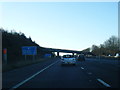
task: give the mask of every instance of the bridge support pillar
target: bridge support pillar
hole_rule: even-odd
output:
[[[59,52],[57,52],[57,57],[59,57]]]
[[[74,53],[71,54],[74,56]]]

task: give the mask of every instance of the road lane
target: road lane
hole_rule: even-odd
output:
[[[27,78],[31,76],[40,70],[46,67],[57,60],[57,58],[56,58],[43,62],[35,64],[21,68],[17,69],[2,73],[2,87],[5,88],[10,88],[21,82]]]
[[[31,76],[21,82],[11,88],[18,88],[22,85],[30,80],[36,76],[41,73],[45,70],[49,68],[53,65],[59,61],[57,61],[49,65],[43,69],[37,72]]]
[[[77,65],[75,66],[70,65],[62,66],[61,65],[60,59],[56,59],[54,60],[53,60],[46,62],[42,64],[38,64],[32,65],[28,67],[26,67],[8,72],[4,73],[3,74],[3,87],[8,88],[6,87],[10,88],[15,86],[19,83],[23,81],[36,73],[41,70],[58,60],[58,63],[55,64],[45,70],[37,75],[33,78],[26,82],[17,88],[102,88],[106,87],[105,85],[113,87],[119,87],[119,83],[118,72],[119,70],[116,65],[118,64],[116,62],[114,63],[104,60],[98,61],[98,59],[86,59],[86,61],[84,62],[77,61]]]
[[[97,79],[101,79],[111,85],[112,88],[119,88],[120,86],[120,76],[119,78],[120,74],[120,68],[118,67],[119,63],[118,61],[109,60],[111,61],[107,60],[102,59],[104,60],[100,59],[102,60],[94,59],[86,59],[86,61],[81,63],[82,67],[85,67],[83,68],[87,71],[85,72],[92,72],[95,78],[96,76]]]
[[[22,88],[94,88],[105,87],[101,85],[100,85],[94,77],[92,78],[88,77],[88,75],[82,71],[81,66],[80,68],[81,64],[79,63],[75,66],[70,65],[62,66],[61,67],[61,62],[59,62],[57,63],[51,67],[40,74],[38,75],[34,78],[28,82],[24,84],[21,86],[19,87]]]

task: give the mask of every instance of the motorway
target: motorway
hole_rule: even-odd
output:
[[[86,61],[77,61],[77,62],[76,66],[71,65],[61,66],[61,64],[60,59],[56,58],[55,59],[32,65],[17,69],[11,71],[5,72],[1,75],[3,75],[2,80],[3,80],[2,85],[3,87],[1,88],[11,88],[9,89],[16,88],[120,88],[120,77],[119,79],[120,73],[120,60],[119,62],[116,60],[96,59],[92,58],[86,58]]]

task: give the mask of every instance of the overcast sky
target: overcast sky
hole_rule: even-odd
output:
[[[5,3],[0,3],[1,8],[2,12],[1,11],[2,19],[1,17],[2,21],[0,24],[0,28],[1,27],[8,30],[9,31],[14,29],[18,32],[23,32],[28,38],[30,35],[31,39],[41,46],[45,47],[56,48],[65,49],[78,50],[82,50],[92,46],[93,44],[98,45],[102,44],[103,42],[113,35],[117,36],[118,34],[118,3],[116,2],[3,2]]]

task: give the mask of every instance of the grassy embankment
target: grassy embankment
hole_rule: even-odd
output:
[[[10,64],[4,65],[6,64],[2,65],[2,72],[4,72],[12,70],[23,67],[34,64],[45,62],[46,61],[54,59],[52,58],[39,58],[41,59],[33,60],[25,60],[27,61],[23,60],[25,61],[22,60],[18,62]]]

